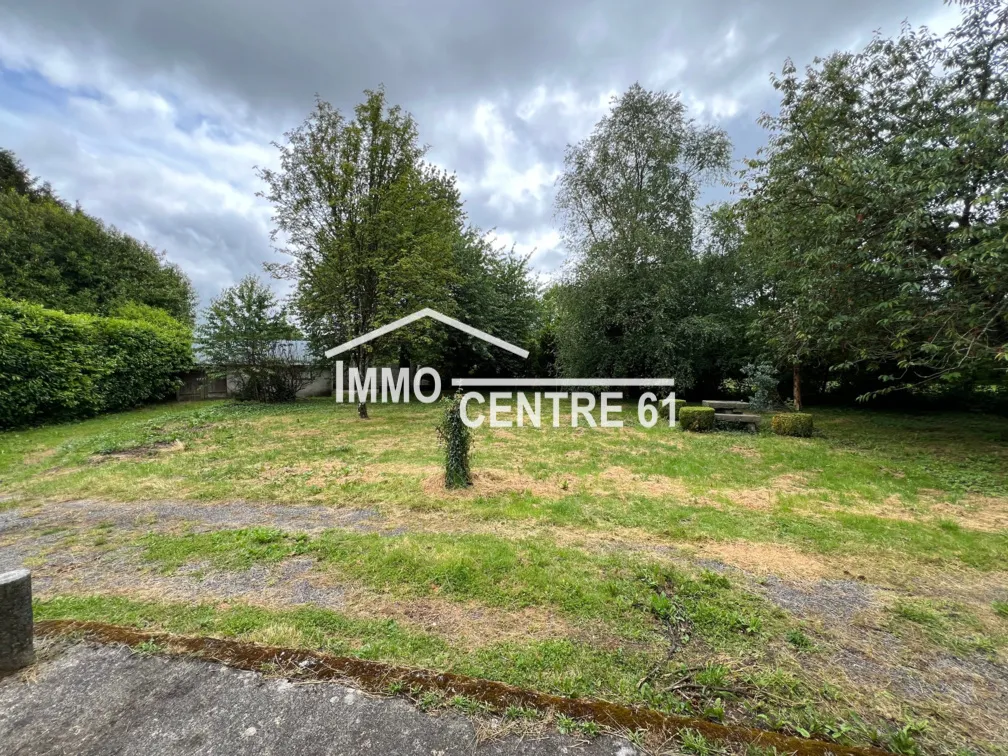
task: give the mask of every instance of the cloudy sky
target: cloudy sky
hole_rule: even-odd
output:
[[[364,89],[384,83],[391,98],[415,114],[432,160],[457,174],[471,221],[532,256],[533,266],[545,276],[563,262],[564,251],[554,224],[552,201],[565,145],[584,137],[607,108],[610,98],[633,83],[680,92],[696,118],[721,124],[733,138],[737,159],[753,153],[763,138],[755,118],[776,104],[768,76],[789,56],[802,66],[816,55],[862,45],[875,29],[894,34],[903,20],[942,31],[953,24],[957,13],[937,0],[708,0],[701,2],[618,0],[285,0],[0,0],[0,145],[15,151],[33,173],[51,182],[59,194],[163,250],[189,273],[204,301],[269,259],[278,259],[269,245],[270,207],[254,196],[260,187],[253,168],[275,164],[272,142],[308,115],[316,92],[342,109],[351,109]]]

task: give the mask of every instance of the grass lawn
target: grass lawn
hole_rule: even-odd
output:
[[[899,753],[1001,752],[1008,732],[1008,420],[976,414],[905,415],[853,410],[814,410],[818,435],[808,440],[738,432],[691,434],[667,427],[478,429],[474,443],[475,484],[463,492],[444,491],[434,406],[374,405],[366,422],[350,406],[314,399],[286,408],[217,402],[162,406],[71,424],[0,434],[0,569],[22,561],[34,569],[38,618],[88,619],[324,650],[463,673],[559,694],[594,697],[842,742],[879,745]]]

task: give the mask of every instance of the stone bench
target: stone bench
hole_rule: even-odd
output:
[[[714,408],[716,412],[720,411],[739,412],[749,409],[749,403],[741,401],[703,400],[702,406]]]
[[[756,414],[734,413],[730,413],[726,412],[722,413],[715,411],[715,422],[723,422],[743,424],[747,425],[750,430],[756,431],[760,422],[760,416]]]
[[[743,424],[753,431],[757,430],[760,422],[760,416],[756,414],[746,413],[749,408],[749,402],[740,401],[704,400],[701,405],[715,409],[715,421]]]

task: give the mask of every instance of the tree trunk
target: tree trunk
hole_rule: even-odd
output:
[[[362,381],[366,378],[367,364],[367,359],[366,346],[362,345],[357,348],[356,360]],[[367,397],[362,395],[358,404],[358,417],[365,420],[369,419],[366,403]]]
[[[797,412],[802,410],[801,384],[800,369],[799,363],[795,363],[793,366],[793,394],[794,408]]]

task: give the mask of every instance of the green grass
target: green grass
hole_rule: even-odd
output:
[[[473,471],[506,471],[511,479],[463,497],[447,497],[423,485],[441,462],[434,434],[436,409],[415,404],[374,406],[370,422],[356,421],[351,407],[319,399],[283,408],[220,402],[163,406],[78,423],[0,434],[0,489],[20,501],[51,497],[180,498],[206,501],[244,499],[277,503],[314,501],[339,506],[374,506],[385,512],[439,513],[476,522],[525,522],[592,529],[639,528],[673,541],[735,540],[788,544],[818,554],[908,556],[931,564],[958,563],[987,571],[1008,567],[1008,534],[969,528],[970,492],[995,497],[1008,494],[1008,447],[1003,443],[1005,420],[981,416],[946,414],[908,416],[862,411],[814,411],[823,436],[803,439],[733,433],[689,434],[664,427],[585,430],[514,428],[508,437],[482,427],[475,437]],[[185,450],[120,458],[106,456],[111,452],[139,449],[181,439]],[[595,477],[606,468],[620,470],[636,482],[621,489]],[[770,507],[755,509],[740,505],[748,491],[769,490]],[[672,481],[683,489],[658,495],[646,489],[649,481]],[[903,512],[900,519],[877,516],[882,505]],[[788,486],[776,485],[783,476],[791,476]]]
[[[126,482],[156,489],[157,477],[170,477],[192,498],[215,499],[246,491],[250,482],[258,498],[277,501],[291,500],[296,493],[340,498],[346,488],[339,484],[310,485],[310,475],[293,474],[281,481],[263,481],[262,465],[330,462],[352,471],[358,465],[404,461],[419,465],[440,463],[433,431],[437,410],[416,404],[374,406],[370,422],[356,422],[352,407],[314,399],[287,408],[220,402],[169,405],[85,421],[0,435],[0,478],[6,488],[30,494],[129,490]],[[475,434],[476,468],[499,468],[521,459],[521,471],[534,478],[555,473],[559,462],[572,477],[596,471],[600,464],[680,479],[699,493],[707,490],[713,480],[721,488],[765,485],[781,474],[803,472],[810,489],[877,500],[893,495],[914,499],[929,489],[960,495],[970,491],[992,495],[1008,494],[1008,452],[1003,441],[1005,420],[983,416],[944,414],[910,416],[862,411],[818,410],[815,414],[822,437],[801,439],[731,433],[686,434],[660,426],[650,429],[629,427],[620,432],[607,429],[514,428],[509,443],[503,443],[485,426]],[[119,474],[110,478],[106,467],[86,464],[91,455],[125,450],[177,439],[191,443],[190,451],[141,461],[111,462]],[[741,445],[759,455],[759,462],[729,451]],[[668,439],[687,446],[685,453],[656,443]],[[25,457],[43,450],[52,455],[26,464]],[[56,468],[61,475],[39,480],[36,474]]]
[[[207,569],[239,571],[298,557],[314,561],[313,575],[375,602],[375,613],[289,606],[141,601],[136,597],[40,595],[36,617],[89,619],[174,632],[216,635],[452,671],[564,695],[592,696],[785,731],[911,750],[924,741],[946,745],[963,734],[918,724],[920,704],[895,689],[866,694],[857,682],[824,682],[815,671],[830,667],[849,630],[791,616],[754,593],[753,578],[705,570],[708,549],[728,563],[735,547],[770,572],[805,559],[818,569],[847,567],[890,590],[872,609],[909,654],[980,654],[1002,661],[1008,644],[1008,602],[990,591],[1008,572],[1008,532],[998,525],[1008,497],[1008,420],[983,415],[942,413],[907,415],[866,410],[812,410],[818,434],[808,439],[730,432],[695,434],[665,427],[609,429],[534,428],[475,431],[472,464],[476,485],[459,493],[440,490],[442,454],[436,442],[437,407],[376,405],[368,422],[356,419],[355,407],[316,399],[283,408],[222,402],[171,404],[74,423],[0,434],[0,509],[64,499],[236,501],[377,510],[374,521],[393,535],[338,529],[305,534],[269,526],[180,532],[151,521],[151,532],[121,531],[110,522],[49,523],[37,533],[6,536],[0,547],[24,537],[44,537],[51,554],[127,551],[166,581],[205,562]],[[487,637],[407,620],[411,603],[439,608],[462,623],[469,612],[506,616],[521,627],[521,611],[558,620],[549,630]],[[479,714],[473,700],[416,701]],[[679,749],[702,754],[717,746],[687,735]],[[933,723],[955,721],[963,713],[925,710]],[[685,642],[673,659],[666,659],[671,633]],[[590,725],[572,720],[561,726],[590,737]],[[680,678],[688,681],[681,691],[663,687]],[[36,566],[45,571],[49,554],[43,551]],[[393,605],[400,620],[380,615]]]
[[[652,614],[654,596],[680,602],[705,642],[713,648],[728,649],[747,644],[751,636],[781,630],[784,614],[759,598],[706,575],[692,576],[668,566],[618,554],[603,554],[557,545],[544,538],[509,539],[488,535],[414,533],[391,537],[331,530],[315,538],[259,528],[178,535],[150,534],[144,540],[145,558],[169,573],[189,562],[209,560],[217,568],[243,569],[257,562],[275,562],[289,556],[312,555],[339,579],[363,584],[373,591],[405,599],[434,596],[460,602],[473,601],[489,606],[513,609],[536,606],[554,609],[573,619],[603,621],[616,635],[639,638],[657,630]]]
[[[916,631],[932,643],[960,654],[976,652],[992,654],[999,648],[1008,645],[1008,633],[987,632],[985,626],[969,608],[953,602],[918,599],[905,599],[897,602],[891,609],[894,621],[892,625],[897,632]]]
[[[275,611],[240,604],[223,609],[210,605],[183,605],[133,601],[121,598],[88,596],[84,597],[59,597],[35,602],[36,620],[69,619],[109,622],[120,625],[185,634],[203,634],[265,643],[278,637],[298,638],[301,646],[319,649],[330,653],[438,669],[568,696],[593,696],[628,702],[662,704],[635,685],[653,662],[645,652],[601,649],[590,643],[562,639],[525,643],[496,643],[471,651],[431,635],[408,630],[391,620],[359,620],[330,610],[303,608]]]

